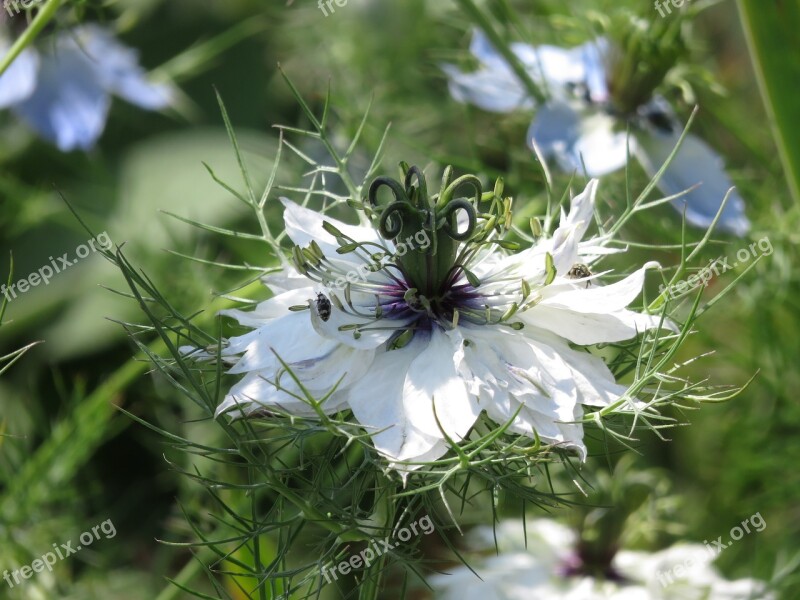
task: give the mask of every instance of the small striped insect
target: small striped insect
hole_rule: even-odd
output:
[[[322,293],[318,293],[316,303],[316,308],[319,316],[324,322],[328,321],[331,315],[331,303],[329,299]]]
[[[581,279],[589,277],[593,275],[587,265],[579,263],[573,265],[566,275],[567,278],[574,279]],[[588,288],[591,282],[587,281],[585,286]]]

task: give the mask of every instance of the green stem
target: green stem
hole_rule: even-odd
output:
[[[253,541],[253,559],[256,572],[260,574],[264,571],[261,558],[261,550],[260,537],[257,535]],[[258,500],[256,494],[251,494],[250,498],[251,502],[251,519],[254,524],[259,522],[258,507]],[[258,590],[260,600],[268,600],[267,588],[266,583],[263,585],[259,585]],[[252,484],[257,478],[256,470],[252,467],[248,468],[250,483]]]
[[[174,583],[169,583],[159,594],[155,600],[176,600],[180,594],[185,594],[185,590],[180,586],[188,586],[194,579],[204,568],[204,562],[214,556],[213,552],[207,547],[195,548],[195,553],[192,557],[173,580]]]
[[[14,43],[8,52],[0,62],[0,75],[2,75],[23,50],[34,42],[37,36],[54,17],[63,0],[49,0],[39,11],[28,28],[23,33]]]
[[[497,32],[489,20],[477,7],[472,0],[456,0],[465,12],[469,14],[473,21],[486,33],[493,45],[505,59],[514,72],[520,79],[530,95],[535,99],[538,104],[544,104],[547,100],[547,96],[542,92],[503,38]]]
[[[381,584],[388,557],[388,554],[382,554],[379,560],[364,570],[364,578],[359,590],[359,600],[378,600],[381,590]],[[382,479],[382,485],[379,484],[382,489],[382,495],[379,509],[385,518],[385,530],[392,531],[397,513],[397,502],[395,498],[396,487],[392,482],[387,479]]]

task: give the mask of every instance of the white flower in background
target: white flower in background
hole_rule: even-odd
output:
[[[492,555],[468,563],[480,577],[463,565],[447,570],[450,574],[439,574],[428,579],[440,600],[529,600],[535,598],[551,600],[730,600],[773,599],[774,595],[766,591],[764,583],[754,579],[726,580],[713,567],[714,556],[707,547],[697,544],[680,544],[656,553],[621,550],[615,555],[607,578],[602,579],[580,573],[580,561],[575,552],[577,537],[571,529],[549,519],[538,519],[526,523],[527,547],[522,522],[515,520],[501,522],[496,529],[498,554],[495,554],[494,531],[489,527],[480,527],[472,532],[472,548],[489,551]]]
[[[87,24],[62,31],[40,44],[38,48],[27,47],[0,77],[0,109],[8,108],[20,119],[43,138],[57,146],[61,151],[88,150],[94,146],[104,130],[110,109],[113,94],[144,109],[157,110],[168,107],[174,101],[174,91],[168,84],[156,84],[149,81],[139,63],[137,53],[119,42],[111,32],[97,25]],[[4,54],[11,45],[0,32],[0,54]]]
[[[609,64],[612,51],[608,40],[601,38],[570,49],[544,45],[536,47],[519,43],[511,44],[510,48],[535,83],[550,94],[547,103],[539,107],[527,133],[528,145],[534,141],[545,157],[553,157],[564,171],[585,173],[589,177],[599,177],[622,168],[626,164],[628,153],[628,125],[630,125],[630,154],[635,156],[650,177],[654,177],[678,143],[683,129],[666,101],[661,96],[652,96],[646,101],[626,109],[617,108],[612,97]],[[724,169],[723,161],[704,141],[688,133],[657,185],[666,196],[679,194],[695,186],[699,186],[672,202],[673,206],[682,213],[685,207],[687,222],[705,229],[711,224],[732,184]],[[451,94],[457,101],[473,104],[485,110],[500,113],[536,108],[535,103],[518,77],[481,31],[475,30],[469,50],[482,64],[477,72],[465,73],[452,65],[442,65],[448,76]],[[734,190],[718,222],[719,228],[741,236],[748,232],[750,225],[745,215],[743,199]]]
[[[625,394],[601,359],[571,346],[623,341],[659,324],[659,317],[626,310],[639,295],[650,263],[613,284],[601,286],[589,269],[598,258],[618,250],[607,249],[608,236],[582,240],[593,219],[597,181],[591,181],[584,192],[574,198],[553,236],[515,254],[496,249],[497,234],[508,216],[496,194],[489,214],[476,211],[482,195],[479,180],[468,175],[451,183],[448,172],[440,193],[429,198],[423,174],[412,166],[404,184],[381,177],[369,188],[372,205],[380,188],[389,186],[397,201],[379,210],[379,227],[350,226],[284,200],[286,232],[295,245],[295,268],[267,281],[276,295],[250,311],[223,311],[253,331],[225,341],[222,356],[243,379],[233,386],[216,412],[239,417],[270,409],[310,417],[316,414],[278,358],[282,359],[316,399],[339,387],[321,406],[327,415],[348,409],[371,436],[375,447],[399,470],[403,461],[426,462],[442,457],[448,450],[447,437],[456,442],[463,440],[483,411],[498,424],[511,421],[510,432],[539,438],[585,456],[581,420],[584,406],[606,407]],[[453,198],[457,188],[473,185],[474,199]],[[208,359],[208,354],[186,347],[188,354]]]

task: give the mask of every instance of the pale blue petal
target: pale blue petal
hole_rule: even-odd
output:
[[[582,55],[585,71],[585,83],[589,93],[589,97],[592,102],[601,103],[608,101],[609,97],[605,59],[608,51],[608,41],[604,38],[599,38],[581,46]]]
[[[573,171],[580,168],[580,164],[574,153],[574,147],[579,135],[579,123],[580,117],[577,112],[564,103],[551,103],[539,108],[528,130],[527,139],[530,148],[533,141],[546,158],[555,158],[564,171]]]
[[[614,131],[615,120],[602,112],[587,112],[581,115],[565,103],[552,103],[539,110],[528,131],[528,141],[534,140],[545,156],[554,157],[562,170],[569,172],[575,171],[590,177],[598,177],[617,170],[623,166],[627,159],[627,137],[625,132]]]
[[[94,68],[99,82],[110,92],[142,108],[155,110],[167,107],[172,101],[171,89],[168,85],[154,84],[148,81],[145,72],[139,64],[137,52],[121,44],[110,31],[96,25],[83,25],[65,34],[62,43],[63,47],[81,48],[87,60]]]
[[[602,103],[608,101],[608,92],[604,59],[608,49],[608,41],[604,38],[599,38],[582,45],[567,49],[550,45],[534,46],[522,43],[511,43],[510,48],[536,84],[547,88],[551,95],[559,100],[565,100],[573,94],[575,86],[585,86],[590,100],[596,103]],[[480,29],[474,29],[469,51],[483,64],[483,72],[487,72],[503,79],[510,79],[517,82],[517,78],[503,56],[496,50],[487,37]],[[517,83],[517,87],[523,87]]]
[[[583,47],[568,49],[547,45],[543,45],[535,47],[524,44],[515,43],[511,45],[512,50],[522,63],[534,81],[540,85],[545,84],[552,95],[563,98],[570,86],[584,83],[586,76],[586,71],[583,59]]]
[[[521,109],[530,109],[535,105],[516,77],[508,72],[496,72],[483,69],[473,73],[463,73],[456,66],[446,64],[441,67],[448,76],[450,93],[459,102],[472,104],[491,112],[505,113]]]
[[[25,49],[12,63],[6,71],[0,77],[0,109],[9,107],[28,98],[35,88],[39,66],[39,57],[35,50]],[[0,56],[4,56],[11,47],[0,40]]]
[[[685,211],[687,222],[698,227],[707,228],[715,217],[728,191],[733,185],[725,171],[722,158],[704,142],[695,136],[686,135],[678,152],[660,180],[659,187],[666,196],[680,193],[697,184],[702,185],[672,203],[679,212]],[[671,131],[648,124],[646,129],[637,134],[637,157],[647,173],[652,177],[665,162],[678,142],[682,131],[677,127]],[[718,222],[717,228],[743,237],[750,229],[750,223],[745,215],[745,202],[734,189]]]
[[[14,106],[14,112],[27,124],[47,140],[55,144],[63,151],[92,148],[104,129],[110,104],[110,97],[99,83],[91,66],[80,51],[61,48],[51,48],[42,54],[38,82],[35,91],[27,100]]]
[[[582,170],[587,177],[593,178],[600,177],[618,170],[626,164],[628,156],[628,135],[626,130],[618,130],[619,120],[601,111],[593,112],[589,111],[581,120],[580,134],[574,149],[575,154],[581,158]]]
[[[586,72],[583,62],[583,48],[564,49],[559,47],[547,45],[535,46],[522,43],[511,43],[510,48],[536,84],[540,86],[547,86],[554,95],[562,97],[568,84],[579,84],[584,81]],[[481,29],[474,29],[470,49],[471,53],[482,63],[485,71],[510,79],[517,83],[518,79],[504,57],[497,51]],[[517,86],[524,89],[518,82]]]
[[[511,74],[512,71],[504,57],[498,52],[481,29],[474,29],[470,45],[470,52],[475,57],[489,70],[502,71]]]
[[[577,83],[583,79],[584,69],[582,62],[582,49],[563,49],[559,47],[546,45],[534,46],[523,43],[511,43],[510,48],[534,80],[541,82],[543,74],[547,82],[561,83],[570,82]],[[470,47],[470,52],[489,70],[506,72],[511,74],[512,70],[503,56],[497,51],[483,31],[475,28]]]

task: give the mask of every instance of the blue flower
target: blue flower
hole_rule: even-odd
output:
[[[601,38],[570,49],[544,45],[536,47],[518,43],[509,46],[536,84],[548,92],[548,102],[539,108],[527,134],[528,146],[536,145],[545,157],[554,159],[563,170],[584,172],[590,178],[602,176],[625,166],[628,154],[628,147],[650,177],[655,176],[677,144],[684,129],[664,99],[658,95],[636,109],[635,114],[621,115],[612,108],[606,64],[610,43]],[[657,184],[665,196],[682,195],[671,203],[675,208],[686,213],[687,222],[705,229],[711,224],[732,184],[720,156],[698,137],[687,134],[674,158]],[[443,65],[452,95],[457,101],[473,104],[487,111],[500,112],[535,108],[535,103],[518,77],[481,31],[475,30],[470,48],[471,52],[481,63],[480,70],[467,74],[452,65]],[[743,237],[750,229],[741,197],[734,189],[721,215],[717,227]],[[628,125],[631,132],[630,141],[627,134]]]
[[[38,49],[26,48],[0,78],[0,109],[7,108],[45,139],[53,143],[62,151],[91,149],[102,134],[107,120],[113,94],[145,109],[156,110],[167,107],[173,101],[173,90],[169,85],[148,83],[135,51],[121,44],[112,33],[96,25],[83,25],[57,34]],[[8,51],[8,45],[0,38],[0,52]]]

